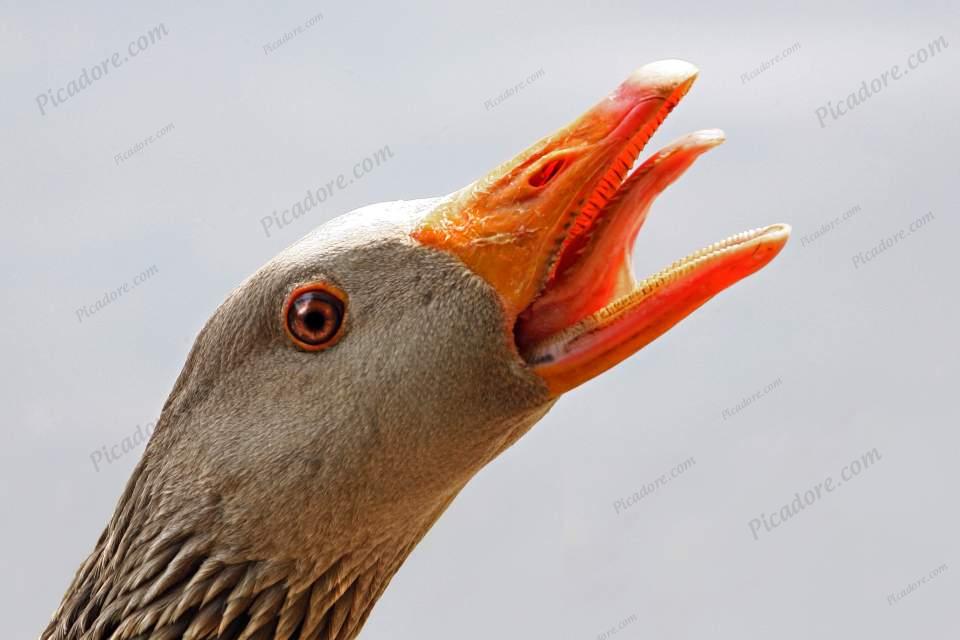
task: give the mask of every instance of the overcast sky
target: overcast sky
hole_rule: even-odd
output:
[[[138,437],[155,420],[200,326],[234,286],[277,252],[325,220],[371,202],[441,195],[466,184],[587,109],[642,63],[680,57],[700,67],[700,80],[650,143],[648,153],[688,131],[719,126],[728,138],[657,201],[639,240],[633,266],[641,276],[726,235],[777,221],[793,224],[794,237],[774,264],[723,294],[627,362],[565,397],[530,434],[476,477],[401,568],[360,637],[374,639],[599,638],[862,638],[957,637],[960,578],[957,291],[958,8],[956,2],[819,2],[773,9],[768,3],[536,2],[495,0],[478,3],[290,3],[223,7],[8,3],[0,14],[0,187],[6,231],[0,235],[0,278],[4,302],[0,476],[0,601],[4,602],[4,638],[36,638],[106,522],[143,446]],[[265,231],[264,220],[386,147],[392,156],[297,220]],[[842,484],[779,521],[781,509],[829,477]],[[642,494],[662,474],[670,481]]]

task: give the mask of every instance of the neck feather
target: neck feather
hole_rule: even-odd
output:
[[[112,518],[87,560],[80,566],[60,606],[39,640],[165,640],[170,639],[261,640],[354,639],[397,569],[419,539],[380,542],[355,549],[340,549],[321,559],[251,557],[241,549],[223,548],[216,534],[217,500],[200,499],[187,511],[173,511],[166,507],[144,462],[139,463]]]

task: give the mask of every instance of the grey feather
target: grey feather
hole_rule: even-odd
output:
[[[371,206],[328,223],[277,256],[232,292],[200,332],[158,420],[158,425],[101,538],[76,575],[41,640],[277,639],[354,638],[404,559],[472,476],[524,433],[552,406],[545,387],[514,352],[497,293],[453,256],[419,245],[409,237],[410,226],[437,203],[436,199]],[[280,318],[283,300],[294,287],[320,279],[334,283],[350,296],[344,337],[332,348],[315,354],[297,350],[285,336]]]

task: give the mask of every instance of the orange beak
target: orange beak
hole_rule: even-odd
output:
[[[767,264],[787,242],[790,227],[779,224],[739,234],[696,252],[637,284],[630,270],[630,257],[635,239],[654,199],[703,153],[723,141],[722,131],[708,130],[686,135],[630,171],[647,141],[696,79],[697,69],[684,61],[670,60],[647,65],[635,71],[613,93],[568,126],[538,142],[480,180],[449,196],[421,222],[412,234],[420,243],[453,253],[497,291],[503,303],[510,336],[519,354],[557,396],[602,373],[654,340],[717,293]]]

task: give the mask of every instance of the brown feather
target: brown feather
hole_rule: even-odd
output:
[[[505,330],[504,310],[495,292],[454,257],[414,243],[408,229],[437,201],[419,201],[363,210],[325,225],[275,258],[230,294],[200,333],[165,405],[145,452],[118,501],[115,512],[89,557],[81,564],[41,640],[302,640],[355,638],[404,559],[467,482],[480,469],[531,427],[552,406],[545,386],[520,360]],[[344,336],[332,349],[308,354],[290,345],[278,313],[291,290],[315,280],[329,281],[350,295]]]

